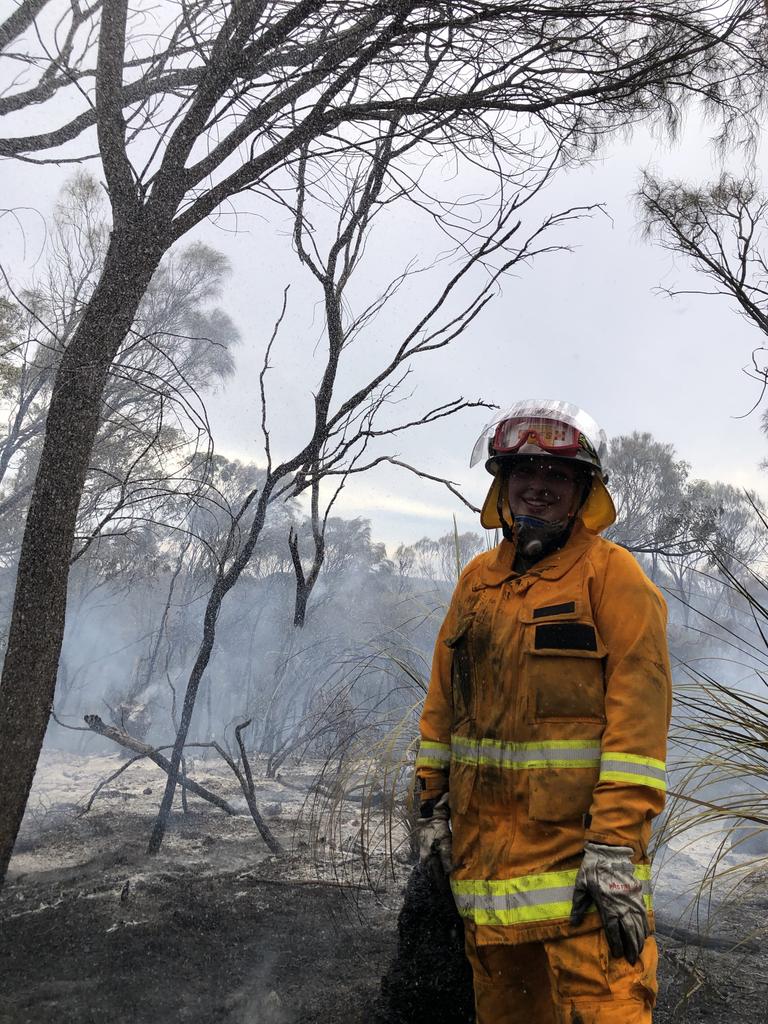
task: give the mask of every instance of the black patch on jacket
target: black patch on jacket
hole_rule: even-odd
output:
[[[535,649],[565,649],[591,651],[597,651],[597,643],[595,630],[593,626],[584,623],[572,622],[557,622],[559,623],[544,624],[537,626],[535,632]]]
[[[563,615],[575,612],[575,602],[566,603],[534,609],[533,614],[533,619],[554,615]]]

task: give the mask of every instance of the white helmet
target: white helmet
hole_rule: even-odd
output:
[[[592,478],[592,485],[579,513],[586,526],[597,533],[616,520],[615,506],[606,488],[602,463],[607,451],[607,436],[591,416],[573,404],[556,400],[527,399],[517,402],[504,412],[497,415],[484,428],[473,449],[470,466],[474,466],[486,454],[486,469],[495,477],[481,511],[481,524],[486,528],[495,528],[503,526],[499,511],[499,501],[507,501],[501,492],[504,465],[522,456],[545,457],[579,462],[588,465]]]

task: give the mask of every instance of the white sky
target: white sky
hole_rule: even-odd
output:
[[[683,263],[642,239],[631,197],[643,166],[701,181],[718,173],[711,150],[697,138],[668,150],[639,135],[631,144],[618,144],[594,165],[562,176],[546,193],[549,209],[601,202],[610,214],[572,225],[567,240],[579,244],[575,252],[546,255],[504,286],[503,292],[453,348],[414,368],[416,391],[409,409],[423,409],[459,395],[507,405],[521,396],[557,397],[584,406],[612,436],[640,429],[676,446],[679,456],[691,463],[693,475],[766,491],[764,474],[757,466],[768,453],[768,445],[759,428],[759,412],[741,420],[757,399],[757,384],[740,371],[763,336],[735,313],[726,299],[691,296],[671,300],[655,292],[659,285],[700,284]],[[236,271],[226,302],[245,334],[237,381],[208,403],[219,449],[248,456],[256,429],[255,380],[263,337],[271,330],[283,282],[297,277],[290,255],[279,266],[263,264],[261,243],[252,235],[229,236]],[[450,531],[455,513],[462,529],[480,529],[470,513],[444,489],[387,466],[350,483],[337,508],[345,515],[363,515],[372,519],[375,537],[390,545]],[[456,482],[475,505],[481,504],[489,480],[482,466],[468,470],[470,450],[487,417],[483,410],[471,410],[437,427],[403,437],[394,446],[404,459]],[[389,265],[391,259],[420,253],[419,237],[409,233],[410,224],[397,222],[373,239],[370,259],[374,274]],[[307,393],[288,372],[272,377],[272,400],[296,410],[295,396]],[[307,316],[315,296],[308,291],[304,300]],[[206,236],[220,246],[221,233]],[[255,279],[261,301],[253,303]]]
[[[642,239],[630,198],[643,166],[698,181],[714,177],[719,167],[697,129],[672,149],[638,133],[632,142],[618,142],[591,166],[561,176],[548,191],[544,210],[604,202],[609,214],[571,225],[557,240],[577,244],[576,251],[545,256],[504,285],[503,292],[453,347],[414,366],[409,385],[414,397],[397,412],[407,419],[458,395],[507,405],[521,396],[556,397],[584,406],[611,436],[641,429],[674,446],[692,465],[693,475],[768,491],[758,464],[768,453],[757,414],[739,420],[757,397],[757,385],[740,371],[763,336],[736,315],[725,299],[689,297],[672,301],[653,292],[657,286],[694,281],[684,265]],[[235,232],[206,224],[194,234],[227,253],[235,268],[222,304],[243,332],[235,379],[207,401],[216,446],[223,454],[261,461],[257,377],[263,350],[280,307],[283,285],[292,282],[289,310],[268,381],[276,455],[289,455],[309,433],[313,361],[320,333],[316,290],[291,251],[286,223],[272,209],[272,221],[256,215],[239,216]],[[445,489],[386,466],[349,483],[337,507],[339,514],[371,518],[374,538],[392,545],[450,531],[455,513],[461,529],[479,529],[479,523]],[[452,478],[475,504],[481,504],[489,480],[482,467],[468,468],[470,450],[488,415],[480,409],[395,441],[389,449],[433,474]],[[374,230],[361,280],[373,292],[411,257],[431,258],[435,245],[405,208]],[[30,207],[46,214],[69,168],[38,168],[7,162],[0,164],[4,207]],[[20,283],[29,277],[39,252],[40,220],[36,214],[20,212],[28,243],[22,252],[20,231],[5,218],[0,229],[0,259]],[[401,307],[350,352],[351,364],[341,383],[358,380],[382,347],[397,337],[398,327],[420,309],[420,284]],[[733,156],[727,166],[739,171],[739,157]]]

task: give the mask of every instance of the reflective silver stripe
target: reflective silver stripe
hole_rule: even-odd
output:
[[[612,758],[608,759],[604,758],[601,763],[601,771],[617,771],[623,773],[649,777],[657,779],[662,782],[666,782],[666,772],[652,767]]]
[[[458,911],[464,917],[472,919],[479,925],[504,926],[526,925],[567,918],[571,911],[577,869],[524,876],[502,880],[452,880],[451,886]],[[649,865],[635,865],[634,876],[641,883],[645,907],[652,909]],[[597,909],[592,905],[590,911]]]
[[[446,768],[449,766],[451,758],[451,747],[447,744],[440,743],[435,741],[421,741],[418,754],[416,760],[416,766]]]
[[[600,760],[600,741],[552,741],[548,743],[505,742],[501,741],[452,736],[451,747],[453,759],[472,764],[488,764],[511,768],[530,768],[551,766],[598,767]]]
[[[626,752],[608,751],[602,754],[601,760],[600,781],[603,782],[645,786],[662,791],[666,791],[666,767],[664,761]]]
[[[539,890],[516,892],[498,893],[486,892],[481,894],[455,893],[454,897],[458,909],[481,909],[490,911],[511,910],[522,907],[530,907],[548,903],[571,902],[573,897],[573,885]]]

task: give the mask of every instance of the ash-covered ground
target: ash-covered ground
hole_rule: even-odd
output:
[[[243,811],[232,818],[191,796],[186,816],[178,808],[160,855],[149,859],[144,852],[166,776],[152,765],[140,761],[105,788],[87,814],[81,808],[96,785],[123,764],[121,755],[89,757],[47,752],[38,771],[32,804],[0,900],[0,1024],[187,1024],[369,1024],[381,979],[396,951],[396,919],[411,866],[378,853],[364,863],[360,849],[361,804],[350,801],[324,808],[310,791],[315,768],[286,769],[279,780],[257,780],[258,799],[272,829],[288,852],[282,859],[269,853],[250,818],[234,777],[219,765],[198,761],[190,766],[190,774]],[[662,998],[654,1018],[657,1024],[765,1024],[768,1020],[768,954],[762,950],[768,918],[768,876],[757,872],[736,896],[723,895],[703,932],[713,949],[697,944],[693,921],[681,914],[711,857],[711,842],[702,837],[679,852],[667,851],[655,890],[660,926]],[[749,859],[732,855],[726,865],[736,870]]]

